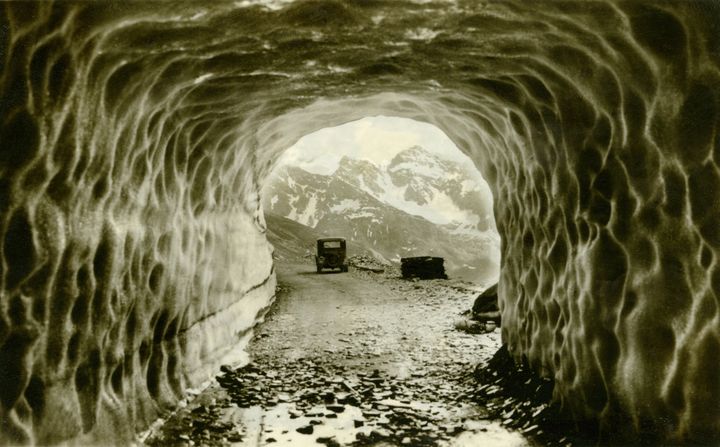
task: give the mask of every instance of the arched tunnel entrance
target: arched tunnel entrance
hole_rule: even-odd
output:
[[[719,295],[720,191],[718,7],[712,2],[546,2],[539,8],[527,2],[423,1],[371,2],[328,0],[254,1],[169,3],[7,2],[0,11],[0,54],[2,58],[0,146],[0,439],[5,443],[30,443],[128,441],[134,432],[170,408],[221,364],[242,361],[233,347],[242,342],[275,293],[275,274],[261,214],[259,188],[279,154],[308,132],[369,116],[386,115],[416,119],[439,127],[473,160],[493,190],[498,231],[503,239],[499,292],[502,314],[502,338],[511,356],[555,380],[554,399],[577,420],[596,420],[601,431],[634,440],[715,443],[720,433],[720,382],[715,371],[720,353]]]
[[[397,265],[404,258],[423,255],[443,258],[443,267],[449,276],[482,285],[491,285],[497,282],[500,260],[500,238],[494,220],[492,194],[487,183],[469,158],[436,126],[404,118],[376,116],[317,131],[303,137],[283,154],[262,188],[262,200],[270,239],[275,247],[275,258],[306,256],[316,251],[315,240],[308,240],[308,234],[314,232],[317,237],[344,236],[348,243],[348,256],[365,255],[385,265]],[[281,235],[273,232],[273,223],[281,226],[286,218],[306,228],[298,227],[304,238],[293,238],[295,245],[284,243]]]

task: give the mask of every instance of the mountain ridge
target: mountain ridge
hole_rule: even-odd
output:
[[[446,260],[446,267],[450,275],[483,282],[497,275],[499,260],[499,240],[487,201],[478,200],[480,189],[457,163],[439,158],[418,147],[412,147],[398,153],[385,167],[367,160],[343,157],[335,171],[328,175],[311,173],[297,166],[284,166],[276,170],[264,191],[263,206],[266,211],[310,227],[320,234],[344,235],[348,240],[371,251],[381,260],[398,263],[401,257],[424,255],[443,256]]]

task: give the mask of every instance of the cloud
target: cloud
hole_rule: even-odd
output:
[[[371,160],[380,163],[388,162],[401,150],[420,144],[420,136],[418,133],[404,130],[386,130],[369,122],[366,125],[358,126],[354,133],[357,150],[356,158],[362,158]]]
[[[388,163],[397,153],[414,145],[418,145],[445,158],[465,163],[470,161],[439,128],[429,124],[405,118],[377,116],[369,117],[335,127],[322,129],[305,136],[283,154],[280,164],[289,164],[298,166],[311,172],[328,175],[335,171],[342,156],[360,159],[366,159],[379,164]]]

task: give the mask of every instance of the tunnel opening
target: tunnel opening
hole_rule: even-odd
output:
[[[187,387],[197,385],[220,366],[245,360],[233,347],[244,346],[275,295],[276,278],[258,191],[278,156],[302,136],[319,129],[382,114],[420,120],[441,128],[475,162],[492,189],[503,261],[498,289],[503,315],[502,335],[510,356],[556,379],[554,396],[577,420],[594,419],[605,433],[624,429],[629,440],[650,432],[660,442],[716,443],[720,432],[720,382],[715,371],[720,344],[718,321],[720,278],[720,210],[716,199],[720,190],[718,7],[713,2],[653,1],[544,2],[542,9],[518,0],[492,2],[458,1],[253,0],[233,2],[5,2],[0,9],[0,102],[5,112],[0,122],[0,375],[7,384],[0,391],[0,443],[129,442],[133,430],[174,405]]]
[[[478,297],[478,292],[494,284],[499,277],[500,239],[494,219],[492,191],[476,165],[488,145],[516,144],[523,138],[514,131],[509,116],[491,111],[487,122],[479,122],[426,94],[381,93],[376,95],[338,100],[320,100],[264,122],[251,143],[266,149],[256,161],[265,170],[258,183],[264,186],[256,201],[264,216],[263,227],[272,246],[278,289],[274,303],[249,346],[252,364],[218,379],[228,391],[249,380],[278,380],[293,388],[309,381],[302,393],[310,397],[276,402],[271,383],[269,394],[239,391],[235,401],[242,406],[260,406],[266,419],[276,417],[281,423],[267,427],[266,442],[302,442],[317,429],[330,428],[328,442],[389,442],[433,445],[440,438],[424,435],[407,423],[413,418],[395,421],[398,432],[376,431],[376,416],[396,418],[393,405],[424,406],[436,406],[435,413],[457,424],[456,413],[447,406],[449,396],[474,408],[474,392],[455,383],[472,372],[470,364],[485,363],[500,346],[500,317],[496,287]],[[383,239],[395,239],[386,220],[404,229],[419,222],[458,231],[466,238],[454,242],[473,253],[473,237],[481,236],[480,260],[473,259],[460,267],[480,265],[481,273],[450,267],[450,275],[463,279],[464,286],[452,281],[448,287],[393,284],[397,270],[383,277],[375,273],[406,255],[442,255],[457,264],[458,253],[434,252],[431,242],[441,231],[421,232],[419,236],[400,232],[400,244],[382,248]],[[363,265],[353,264],[352,277],[328,279],[314,275],[315,240],[325,237],[348,235],[348,245]],[[474,428],[452,427],[440,439],[462,439],[465,443],[483,442],[487,429],[509,444],[521,442],[518,433],[485,421]],[[306,420],[311,415],[336,418],[346,426],[340,430],[332,423]],[[445,388],[447,393],[416,394],[419,378],[426,380],[421,388]],[[459,334],[483,334],[485,338],[463,338],[464,342],[453,341],[447,329]],[[443,370],[428,373],[427,352]],[[447,344],[478,356],[471,360],[459,350],[448,355]],[[461,151],[444,131],[449,128],[465,149]],[[495,126],[503,126],[504,140],[499,144]],[[388,387],[376,394],[370,392],[379,382]],[[386,228],[375,240],[373,225]],[[437,315],[414,312],[416,305]],[[324,396],[324,410],[318,406],[317,394]],[[546,384],[541,406],[549,400]],[[492,165],[484,163],[484,172],[494,172]],[[267,152],[283,155],[263,160]],[[528,416],[521,422],[532,432]],[[387,219],[392,214],[402,214],[402,219]],[[282,345],[280,355],[271,343]],[[414,236],[417,245],[406,244]],[[327,414],[328,408],[341,414]]]
[[[444,132],[431,124],[400,117],[374,116],[315,131],[302,137],[283,153],[263,186],[261,198],[271,242],[275,247],[275,259],[312,260],[315,250],[315,238],[339,236],[347,239],[349,246],[348,256],[366,256],[381,264],[399,266],[402,258],[424,256],[442,257],[447,275],[488,287],[498,282],[500,260],[500,238],[494,221],[492,192],[471,159],[460,151]],[[291,228],[281,228],[288,219],[305,228],[295,228],[295,237],[281,240]]]

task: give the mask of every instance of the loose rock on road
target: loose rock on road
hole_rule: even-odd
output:
[[[413,445],[492,445],[515,446],[532,444],[526,438],[489,419],[486,409],[473,402],[472,396],[477,384],[472,373],[476,364],[487,362],[500,345],[499,329],[485,334],[470,334],[456,330],[453,325],[461,312],[470,308],[477,292],[467,283],[440,280],[410,281],[400,279],[396,272],[376,273],[351,269],[350,273],[316,274],[311,265],[280,265],[278,269],[279,293],[275,304],[248,347],[252,363],[238,369],[223,367],[214,384],[170,418],[145,441],[150,445]]]

